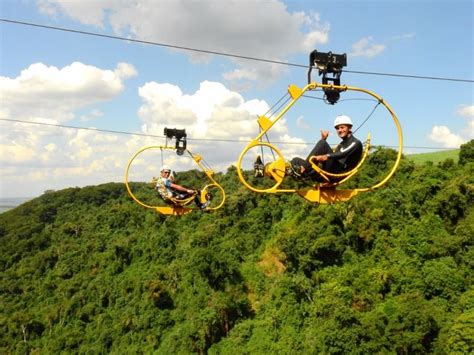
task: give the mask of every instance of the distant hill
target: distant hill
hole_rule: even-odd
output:
[[[0,354],[110,353],[205,354],[344,354],[349,353],[372,354],[473,354],[474,294],[474,162],[459,165],[451,161],[418,165],[406,158],[386,187],[356,196],[348,202],[329,205],[314,205],[293,194],[257,194],[245,188],[238,180],[235,166],[215,177],[226,190],[227,198],[223,208],[214,213],[198,212],[179,217],[166,217],[136,205],[127,194],[123,184],[114,183],[48,192],[0,215]],[[391,166],[396,152],[381,149],[368,156],[362,172],[351,180],[351,186],[363,185]],[[190,171],[179,174],[177,179],[190,186],[200,186],[199,174]],[[148,184],[137,182],[132,185],[142,196],[155,194]]]
[[[431,152],[426,153],[410,154],[406,155],[406,158],[412,161],[416,164],[423,164],[429,161],[435,164],[437,164],[447,159],[452,159],[456,164],[459,159],[459,155],[460,149],[456,149],[454,150],[450,150]]]
[[[33,199],[30,197],[20,197],[16,198],[12,197],[13,198],[0,198],[0,213],[4,212],[13,208],[27,201]]]

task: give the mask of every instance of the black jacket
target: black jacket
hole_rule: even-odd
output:
[[[349,171],[353,169],[357,165],[361,158],[363,150],[363,144],[357,139],[352,135],[346,138],[338,145],[333,153],[328,154],[329,159],[337,160],[342,171]]]

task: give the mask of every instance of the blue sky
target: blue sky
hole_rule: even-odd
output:
[[[241,151],[258,130],[256,120],[285,93],[289,84],[305,86],[307,69],[232,58],[9,23],[0,21],[1,48],[0,61],[0,118],[161,135],[164,127],[186,128],[189,138],[188,148],[203,155],[207,163],[217,170],[224,170],[236,161]],[[202,0],[193,1],[97,0],[1,0],[1,18],[154,42],[307,65],[310,50],[348,54],[348,71],[388,73],[473,80],[473,1],[284,1],[280,0],[246,1]],[[150,138],[0,121],[1,197],[36,196],[47,190],[122,180],[127,161],[141,146],[164,144],[164,139]],[[395,111],[403,129],[405,154],[456,147],[474,137],[473,83],[342,73],[343,84],[367,89],[381,95]],[[361,95],[347,94],[334,107],[313,99],[301,100],[271,132],[273,141],[299,143],[280,146],[287,158],[297,155],[305,156],[322,128],[331,130],[335,114],[349,113],[358,126],[375,106]],[[361,139],[370,131],[375,145],[395,146],[397,138],[393,122],[383,109],[377,108],[376,114],[356,133]],[[162,159],[155,154],[138,160],[132,178],[146,180],[156,173]],[[178,169],[194,168],[191,163],[171,156],[163,158]],[[337,144],[337,136],[331,131],[330,143]],[[242,143],[225,141],[242,139]]]

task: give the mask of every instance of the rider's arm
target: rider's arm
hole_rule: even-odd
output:
[[[194,190],[190,189],[188,189],[180,185],[173,183],[170,182],[170,188],[174,189],[175,190],[184,192],[189,193],[194,193]]]
[[[328,158],[331,159],[340,159],[348,156],[360,148],[361,143],[354,139],[350,141],[348,145],[341,144],[341,145],[335,152],[327,154]]]

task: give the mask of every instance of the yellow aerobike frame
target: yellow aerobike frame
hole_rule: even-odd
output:
[[[368,90],[356,87],[327,84],[323,84],[312,82],[302,89],[293,84],[288,87],[288,92],[292,100],[272,119],[265,116],[259,116],[257,120],[261,130],[259,134],[244,148],[239,157],[237,163],[237,172],[240,180],[244,186],[253,191],[259,193],[296,193],[311,202],[320,203],[331,203],[348,200],[359,193],[376,189],[381,187],[386,184],[393,175],[399,166],[402,154],[403,144],[403,139],[402,130],[399,121],[391,107],[378,95]],[[338,182],[328,182],[316,185],[310,188],[300,189],[281,189],[279,188],[285,177],[285,172],[286,162],[280,150],[272,144],[261,141],[262,137],[268,132],[279,119],[285,115],[288,111],[302,96],[306,91],[315,90],[318,88],[336,90],[340,92],[349,91],[363,92],[373,97],[387,109],[391,116],[397,130],[398,138],[398,152],[397,157],[392,167],[386,176],[380,181],[369,187],[342,190],[336,189],[336,186],[347,180],[355,174],[361,167],[364,160],[368,153],[368,146],[366,146],[361,161],[355,168],[348,172],[341,174],[334,174],[326,172],[319,168],[314,160],[310,159],[313,168],[319,172],[328,180],[327,176],[335,176],[343,178]],[[242,168],[242,160],[249,150],[258,146],[265,146],[275,151],[278,157],[275,161],[270,164],[266,170],[275,181],[274,185],[268,188],[264,188],[260,189],[253,186],[245,179]],[[369,135],[367,145],[370,144],[370,133]]]
[[[142,153],[147,150],[159,149],[160,150],[178,150],[174,147],[162,146],[148,146],[137,151],[129,161],[125,173],[125,183],[128,193],[136,203],[146,208],[153,209],[157,212],[167,215],[183,215],[198,209],[199,208],[184,207],[194,200],[194,196],[181,200],[173,198],[169,199],[171,206],[156,206],[145,203],[138,199],[133,193],[130,187],[128,178],[130,169],[134,160]],[[188,149],[184,149],[205,174],[211,182],[201,189],[201,200],[204,200],[208,190],[213,187],[221,191],[222,199],[216,206],[206,208],[205,211],[211,211],[216,210],[222,207],[225,201],[225,192],[221,185],[213,178],[214,174],[214,171],[210,169],[206,169],[202,163],[202,157],[197,154],[192,154]]]

